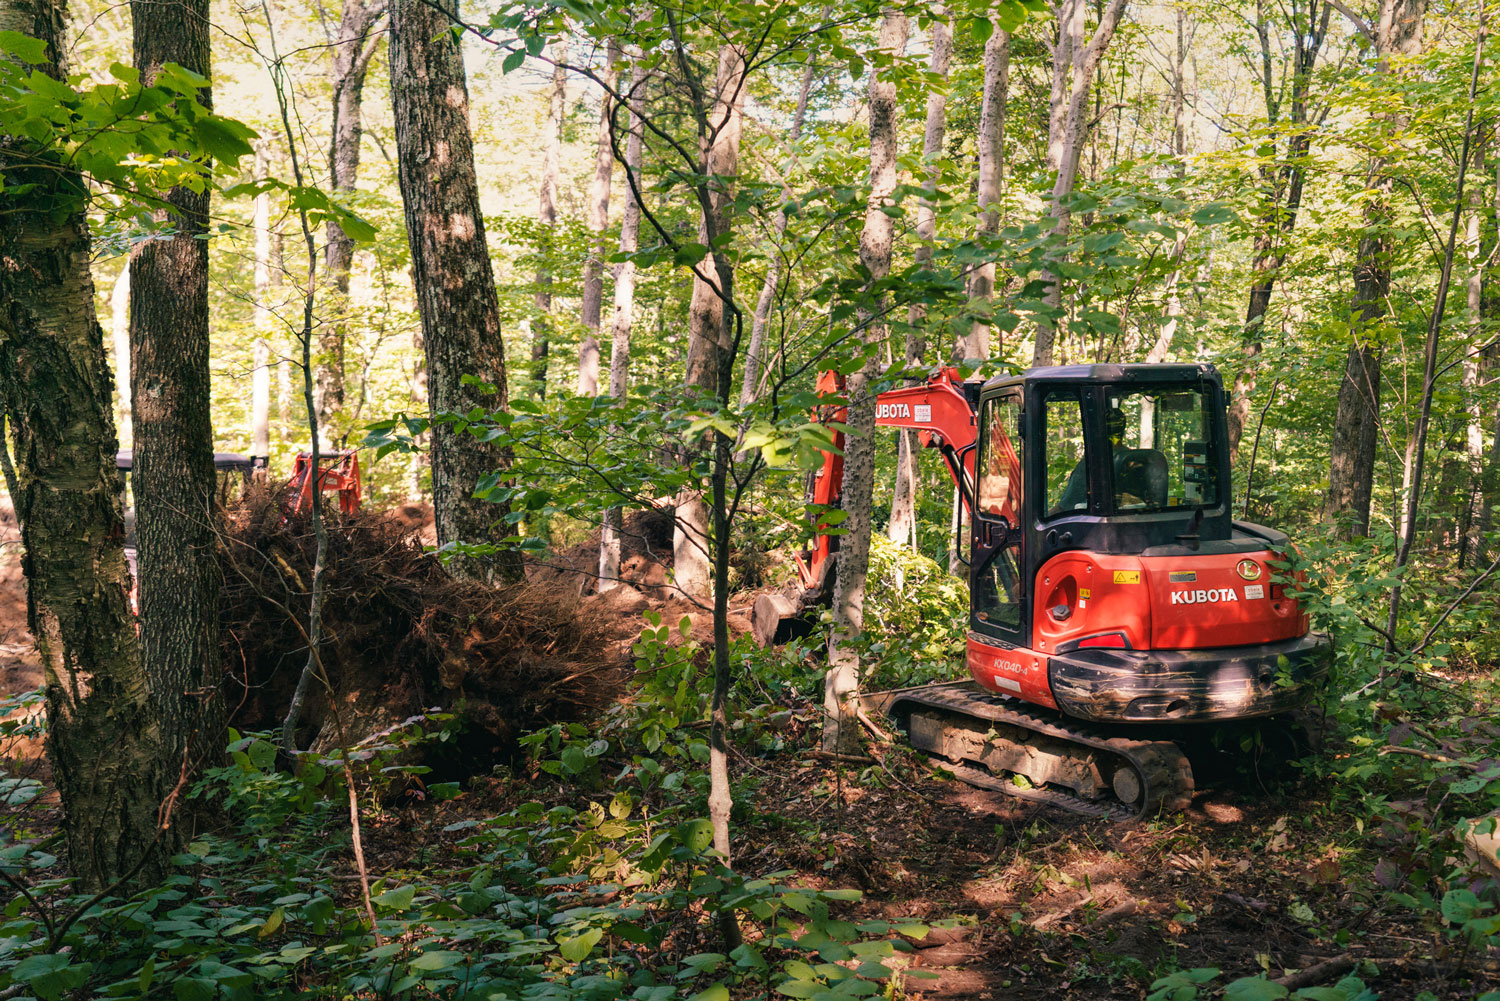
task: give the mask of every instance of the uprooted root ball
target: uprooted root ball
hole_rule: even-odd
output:
[[[424,552],[411,526],[380,511],[345,515],[329,512],[321,657],[340,712],[333,714],[326,687],[316,680],[298,732],[300,746],[324,749],[359,740],[432,707],[461,710],[466,732],[465,753],[480,755],[469,767],[482,767],[508,752],[520,731],[548,722],[588,718],[615,697],[625,675],[624,665],[612,663],[596,624],[579,615],[576,591],[565,582],[532,579],[492,586],[451,576],[436,556]],[[227,678],[226,695],[233,723],[244,730],[279,727],[308,655],[306,630],[316,541],[308,516],[284,516],[285,490],[257,487],[227,512],[220,546],[224,576],[220,602],[220,625]]]

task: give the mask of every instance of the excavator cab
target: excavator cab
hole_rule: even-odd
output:
[[[1326,667],[1327,638],[1310,634],[1307,616],[1272,578],[1290,543],[1281,532],[1232,519],[1224,392],[1218,374],[1210,365],[1088,365],[1037,369],[988,381],[980,391],[975,494],[970,550],[971,610],[968,666],[981,685],[1084,719],[1115,722],[1200,721],[1276,714],[1305,702]]]

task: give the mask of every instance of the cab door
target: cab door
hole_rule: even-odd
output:
[[[986,638],[1018,646],[1029,645],[1030,597],[1023,577],[1024,515],[1024,457],[1022,395],[1017,388],[984,398],[981,403],[980,431],[976,461],[975,513],[972,530],[970,576],[971,602],[971,629]]]

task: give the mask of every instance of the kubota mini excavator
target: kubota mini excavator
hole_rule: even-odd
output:
[[[971,680],[867,695],[865,703],[892,716],[917,749],[941,758],[966,782],[1096,816],[1138,815],[1187,806],[1194,786],[1190,763],[1174,739],[1190,724],[1213,724],[1282,714],[1306,704],[1328,668],[1330,645],[1272,574],[1290,545],[1284,533],[1232,519],[1224,392],[1212,365],[1051,366],[971,384],[947,368],[920,384],[878,395],[876,425],[915,430],[921,444],[941,452],[969,521],[970,614],[966,657]],[[795,599],[773,594],[757,602],[753,622],[761,642],[782,642],[832,588],[833,538],[821,534],[799,565],[804,591]],[[836,506],[842,483],[842,456],[829,451],[810,491],[816,504]],[[843,387],[830,372],[819,379],[819,393],[834,397]],[[842,422],[842,410],[829,405],[820,418]]]

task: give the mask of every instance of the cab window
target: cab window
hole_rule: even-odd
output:
[[[1081,400],[1077,390],[1052,392],[1047,395],[1043,407],[1043,431],[1042,436],[1047,482],[1046,517],[1052,517],[1088,511],[1089,497],[1084,431]]]
[[[1112,509],[1119,513],[1154,511],[1177,507],[1212,507],[1219,503],[1215,431],[1210,393],[1200,383],[1146,388],[1125,392],[1113,389],[1106,394],[1104,424],[1112,445]]]
[[[1022,495],[1021,470],[1022,445],[1019,426],[1020,400],[1019,396],[1003,396],[986,401],[983,424],[983,440],[977,466],[978,479],[977,490],[979,515],[990,518],[1003,518],[1013,526],[1019,526]]]

